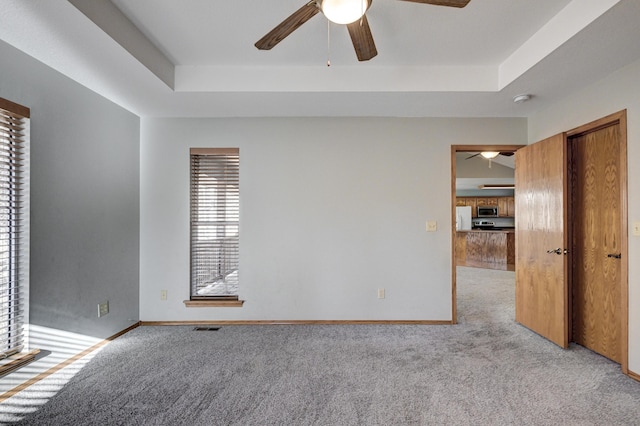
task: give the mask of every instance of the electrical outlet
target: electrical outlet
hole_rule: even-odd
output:
[[[435,221],[427,221],[426,224],[426,231],[429,232],[433,232],[437,231],[437,222]]]
[[[640,236],[640,222],[633,222],[632,230],[632,234],[635,236]]]
[[[101,317],[107,315],[109,312],[109,302],[107,301],[99,304],[98,305],[98,317]]]
[[[167,290],[161,290],[160,298],[161,300],[166,301],[167,299]]]
[[[385,297],[385,289],[383,288],[379,288],[377,292],[379,300],[380,299],[384,299]]]

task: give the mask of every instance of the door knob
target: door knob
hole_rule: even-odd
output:
[[[608,258],[612,258],[621,259],[621,253],[611,253],[607,255]]]
[[[568,249],[564,249],[558,248],[557,249],[553,249],[547,250],[547,253],[550,254],[555,254],[560,255],[564,254],[564,255],[568,254]]]

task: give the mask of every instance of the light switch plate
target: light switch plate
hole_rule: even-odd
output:
[[[108,314],[109,312],[109,302],[107,301],[98,304],[98,317],[101,317]]]
[[[426,224],[426,231],[429,232],[433,232],[437,231],[437,222],[435,221],[427,221]]]
[[[640,222],[633,222],[632,230],[632,234],[635,236],[640,236]]]

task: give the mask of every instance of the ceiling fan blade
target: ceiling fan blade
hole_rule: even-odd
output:
[[[515,153],[510,151],[508,152],[500,152],[500,155],[507,156],[507,157],[515,155],[513,154]]]
[[[476,153],[476,154],[470,156],[464,159],[467,160],[473,158],[480,155],[480,153]]]
[[[320,11],[316,4],[315,0],[311,0],[283,21],[261,39],[254,44],[259,50],[269,50],[275,46],[294,31],[314,16]]]
[[[361,19],[357,21],[347,25],[357,57],[359,61],[366,61],[371,59],[377,55],[377,51],[367,19],[365,14]]]
[[[401,0],[404,1],[414,2],[418,3],[436,5],[454,7],[461,8],[465,7],[471,0]]]

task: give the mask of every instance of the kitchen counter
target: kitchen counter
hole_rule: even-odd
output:
[[[466,230],[460,230],[456,232],[456,264],[460,266],[470,266],[481,267],[490,269],[513,270],[515,263],[515,229],[507,228],[509,229],[487,230],[478,229]]]

